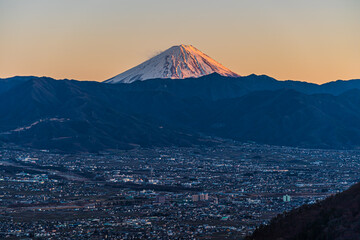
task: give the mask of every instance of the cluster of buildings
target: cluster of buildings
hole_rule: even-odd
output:
[[[358,175],[360,168],[360,151],[313,150],[263,145],[238,143],[229,141],[213,147],[135,149],[126,151],[106,152],[95,154],[67,154],[46,151],[16,148],[0,149],[0,238],[19,239],[34,237],[48,239],[151,239],[155,238],[168,239],[195,239],[199,238],[224,239],[240,239],[251,232],[258,226],[269,221],[273,216],[306,203],[313,203],[330,195],[344,190],[359,180]]]

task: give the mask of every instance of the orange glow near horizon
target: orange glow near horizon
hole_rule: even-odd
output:
[[[56,0],[52,1],[42,0],[0,0],[0,78],[23,75],[47,76],[59,79],[65,78],[83,80],[103,81],[141,63],[157,53],[174,45],[191,44],[226,67],[241,75],[258,74],[265,74],[280,80],[292,79],[317,83],[322,83],[342,79],[360,79],[360,1],[356,0],[336,1],[338,0],[300,1],[276,0],[272,1],[232,0],[217,1],[213,0],[177,1],[156,0],[152,1],[140,0]]]

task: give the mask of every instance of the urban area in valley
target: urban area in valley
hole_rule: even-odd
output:
[[[360,151],[317,150],[242,143],[222,140],[221,144],[209,147],[159,148],[138,148],[131,150],[104,152],[93,154],[66,154],[54,151],[28,149],[11,146],[0,149],[0,239],[22,239],[26,238],[47,239],[240,239],[250,233],[259,225],[265,223],[278,214],[304,204],[309,204],[346,189],[353,184],[359,181],[360,159]]]

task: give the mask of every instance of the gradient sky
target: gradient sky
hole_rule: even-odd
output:
[[[174,45],[191,44],[240,75],[259,74],[266,74],[281,80],[292,79],[320,83],[341,79],[360,78],[360,0],[193,0],[28,0],[0,0],[0,78],[18,75],[31,75],[73,79],[102,81],[120,73],[144,61],[158,53]]]

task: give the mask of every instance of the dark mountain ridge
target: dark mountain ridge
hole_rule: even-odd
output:
[[[269,90],[292,89],[307,94],[326,93],[336,95],[338,95],[352,89],[360,89],[360,80],[358,79],[345,81],[340,80],[333,82],[326,83],[321,85],[305,82],[288,80],[286,81],[280,81],[265,75],[257,75],[253,74],[248,76],[240,77],[225,77],[215,73],[198,78],[192,78],[182,79],[181,81],[174,79],[152,79],[144,81],[137,81],[130,84],[114,84],[117,85],[126,85],[123,87],[135,90],[158,90],[170,92],[182,97],[189,97],[194,96],[214,100],[229,98],[236,98],[255,91]]]
[[[129,84],[111,84],[70,80],[54,80],[50,78],[38,78],[22,79],[0,95],[0,141],[42,148],[75,149],[96,151],[104,149],[121,148],[130,148],[134,146],[190,145],[203,143],[203,139],[199,138],[199,134],[223,137],[243,141],[255,141],[260,143],[317,148],[337,148],[341,149],[356,148],[360,146],[360,91],[356,87],[359,80],[321,85],[292,81],[279,81],[266,76],[251,75],[246,77],[232,78],[212,74],[204,77],[178,80],[168,79],[156,79],[136,82]]]
[[[0,123],[1,137],[4,142],[11,142],[42,148],[55,148],[63,150],[72,150],[94,151],[112,148],[131,148],[135,146],[153,146],[182,145],[186,146],[198,142],[197,138],[190,133],[183,132],[179,129],[171,129],[165,124],[161,124],[152,119],[122,111],[122,104],[116,97],[119,92],[114,93],[113,88],[109,85],[93,82],[83,82],[64,80],[34,79],[23,83],[13,88],[0,96]]]
[[[356,90],[351,94],[345,93],[340,96],[335,96],[328,94],[315,94],[309,95],[291,90],[283,90],[254,92],[239,98],[221,100],[216,102],[218,112],[214,111],[210,121],[202,123],[202,127],[219,136],[243,141],[250,140],[262,143],[278,145],[285,145],[318,148],[351,148],[360,144],[360,116],[357,111],[352,110],[359,102],[356,103],[357,96],[360,96],[360,90]]]

